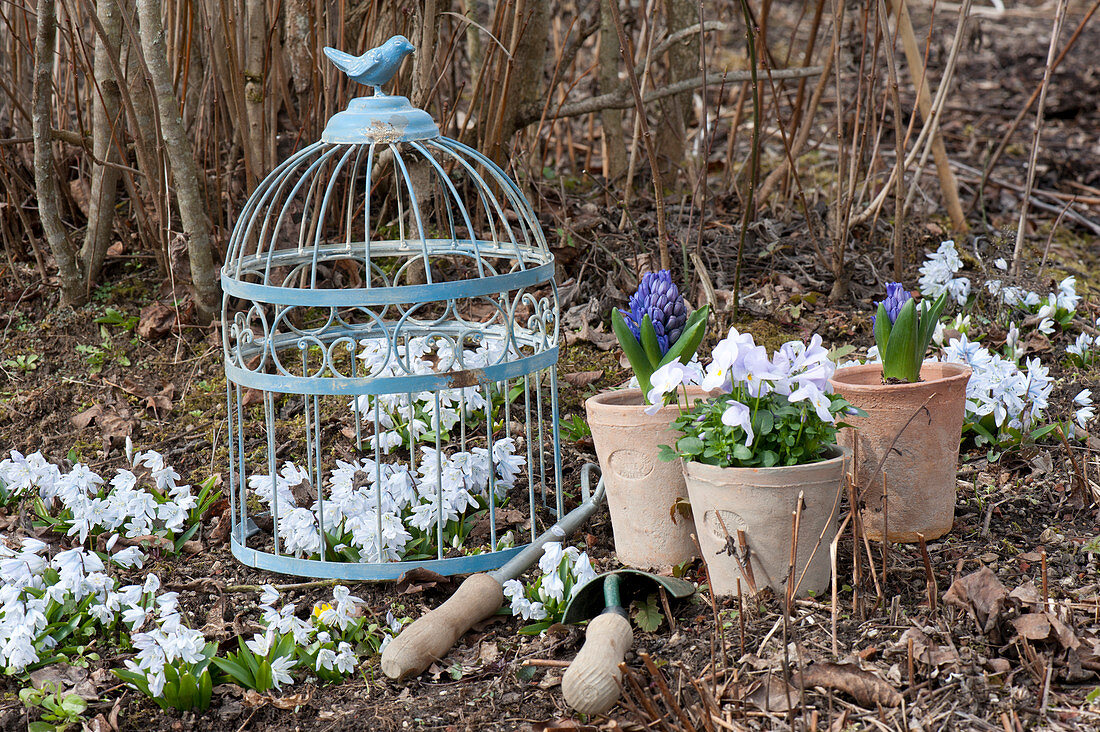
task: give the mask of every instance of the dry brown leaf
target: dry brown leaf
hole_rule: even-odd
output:
[[[118,728],[112,726],[104,714],[100,713],[96,717],[89,721],[84,722],[82,732],[112,732]]]
[[[1074,631],[1064,623],[1054,614],[1048,614],[1048,620],[1058,642],[1064,648],[1072,650],[1076,649],[1082,644]]]
[[[851,696],[860,706],[874,709],[877,705],[895,707],[901,705],[902,697],[889,683],[875,675],[852,664],[815,663],[805,668],[802,674],[803,685],[820,687],[844,692]]]
[[[270,704],[276,708],[284,710],[294,710],[299,708],[308,704],[311,699],[311,692],[302,693],[280,697],[276,697],[269,695]]]
[[[608,333],[603,330],[602,324],[594,329],[586,322],[582,322],[578,331],[566,331],[566,341],[567,345],[571,345],[579,341],[583,341],[591,343],[599,350],[604,351],[608,351],[617,344],[617,337],[612,333]]]
[[[968,610],[974,618],[982,632],[989,632],[999,620],[1005,608],[1008,592],[990,568],[984,566],[979,570],[955,581],[944,595],[943,599],[945,603]]]
[[[762,681],[750,686],[746,689],[747,693],[743,697],[743,701],[747,701],[763,711],[776,712],[785,712],[800,705],[800,692],[796,686],[787,684],[782,678],[776,675],[768,674]]]
[[[447,589],[453,586],[453,582],[450,578],[422,567],[418,567],[404,573],[399,579],[397,585],[397,591],[398,595],[419,593],[438,586],[442,589]]]
[[[145,405],[147,409],[151,409],[158,418],[163,418],[166,414],[172,410],[173,404],[172,400],[175,394],[175,386],[168,382],[160,391],[154,394],[147,396]]]
[[[71,418],[71,423],[78,429],[84,429],[102,414],[103,408],[101,404],[97,404]]]
[[[531,726],[532,732],[598,732],[598,727],[586,724],[569,719],[559,719],[535,723]]]
[[[562,378],[568,383],[576,387],[581,388],[589,386],[599,380],[605,372],[601,369],[590,371],[576,372],[564,374]]]
[[[537,684],[540,689],[547,690],[555,687],[561,684],[562,676],[548,672],[543,677]]]
[[[1035,606],[1042,604],[1042,598],[1040,593],[1033,582],[1030,580],[1011,591],[1010,597],[1025,606]]]
[[[1023,637],[1033,641],[1040,641],[1045,640],[1050,636],[1051,630],[1051,626],[1045,613],[1028,613],[1015,618],[1012,623],[1018,633]]]
[[[149,340],[155,340],[164,336],[172,329],[176,322],[176,313],[174,309],[159,301],[152,303],[141,310],[136,328],[138,335]]]
[[[919,629],[915,628],[909,628],[892,648],[894,652],[907,654],[909,639],[913,640],[913,655],[916,660],[924,664],[937,667],[958,661],[958,654],[951,648],[938,645]]]
[[[116,438],[121,440],[132,435],[134,422],[128,410],[121,407],[118,411],[112,410],[105,410],[96,420],[102,436],[106,440],[111,440]]]
[[[231,527],[231,521],[229,511],[227,508],[222,515],[216,519],[215,523],[208,536],[209,542],[216,547],[228,543]]]
[[[495,663],[498,659],[500,655],[499,647],[496,642],[490,642],[486,641],[479,644],[479,658],[483,665],[489,665]]]

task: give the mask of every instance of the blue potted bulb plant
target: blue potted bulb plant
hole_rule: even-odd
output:
[[[686,494],[680,465],[661,462],[658,458],[661,445],[675,438],[668,431],[670,423],[678,414],[677,400],[685,401],[703,393],[698,386],[675,393],[654,389],[653,377],[664,377],[668,372],[699,373],[692,361],[706,331],[708,307],[690,311],[667,270],[645,274],[630,301],[630,311],[612,311],[612,327],[637,379],[638,387],[613,390],[589,398],[585,404],[593,441],[603,475],[612,523],[617,557],[623,564],[642,569],[668,568],[696,557],[691,516],[681,503]]]
[[[900,542],[930,541],[948,533],[953,525],[957,465],[970,369],[962,364],[925,361],[926,353],[946,301],[947,292],[932,302],[917,303],[899,282],[886,284],[887,296],[879,303],[872,322],[879,362],[838,368],[831,381],[834,390],[868,415],[852,421],[853,427],[842,431],[840,443],[852,449],[864,531],[872,539]]]

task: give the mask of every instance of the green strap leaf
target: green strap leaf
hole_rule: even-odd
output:
[[[637,378],[644,395],[650,388],[650,380],[654,369],[641,345],[635,337],[618,309],[613,309],[611,318],[613,331]]]
[[[922,303],[922,313],[920,321],[920,328],[919,341],[917,345],[922,359],[932,338],[946,303],[947,294],[945,290],[930,306]]]
[[[916,357],[917,328],[915,303],[911,298],[901,309],[891,329],[886,351],[882,356],[884,378],[895,377],[911,383],[919,379],[920,358]]]
[[[659,367],[677,360],[686,365],[696,353],[706,331],[706,319],[701,319],[687,326],[681,336],[660,361]]]
[[[884,358],[891,333],[891,323],[886,309],[884,305],[880,303],[877,311],[873,328],[873,332],[876,344],[878,348],[880,358]]]
[[[650,317],[644,316],[640,327],[641,343],[651,364],[660,364],[662,355],[654,326]]]

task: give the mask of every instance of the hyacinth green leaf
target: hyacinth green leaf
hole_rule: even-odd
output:
[[[920,330],[918,348],[922,358],[928,346],[931,341],[942,312],[946,304],[947,292],[945,291],[929,306],[922,304],[922,315],[920,321]]]
[[[888,313],[884,305],[880,302],[876,315],[873,330],[875,341],[879,351],[880,358],[884,357],[891,332],[891,324]]]
[[[661,363],[662,355],[655,329],[649,315],[645,315],[640,325],[641,343],[651,364],[655,365]]]
[[[886,350],[882,355],[883,365],[883,374],[885,378],[896,377],[908,382],[915,382],[919,376],[920,361],[916,359],[917,326],[915,302],[911,299],[903,305],[893,324]],[[913,374],[915,359],[917,374]]]
[[[630,329],[621,313],[618,309],[613,309],[612,314],[612,328],[639,382],[640,387],[645,395],[650,390],[650,379],[654,370],[642,347]]]
[[[696,353],[706,331],[707,315],[709,311],[709,305],[694,311],[687,321],[683,332],[678,340],[670,346],[669,350],[658,365],[663,366],[677,360],[686,365]]]

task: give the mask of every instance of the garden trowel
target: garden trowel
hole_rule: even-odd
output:
[[[562,622],[569,624],[591,619],[586,631],[585,643],[564,674],[561,684],[565,700],[576,712],[587,714],[603,714],[616,702],[620,693],[621,673],[619,666],[633,641],[632,630],[626,609],[634,599],[643,599],[662,588],[673,598],[684,598],[695,593],[695,586],[687,580],[653,574],[631,569],[621,569],[600,575],[583,585],[567,606]]]
[[[476,623],[495,613],[504,602],[503,582],[518,576],[542,557],[545,543],[562,541],[581,526],[603,502],[605,490],[601,476],[593,493],[589,488],[591,474],[599,469],[593,464],[585,464],[581,470],[582,502],[495,571],[470,575],[450,598],[439,607],[427,613],[408,626],[386,647],[381,656],[381,668],[390,679],[401,680],[420,673],[448,652],[458,639]]]

